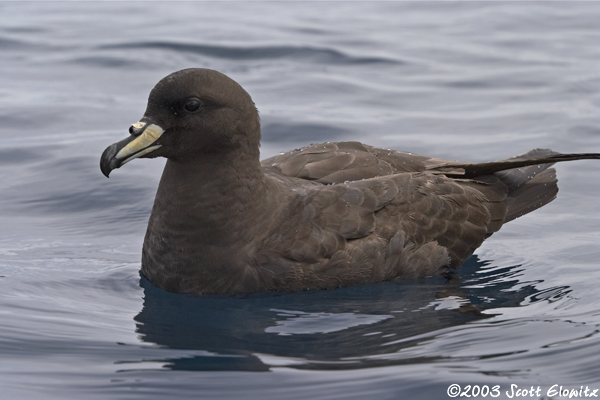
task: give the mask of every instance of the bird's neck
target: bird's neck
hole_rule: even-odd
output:
[[[260,209],[264,208],[267,189],[267,184],[258,159],[258,153],[254,156],[247,154],[213,155],[208,154],[192,162],[167,160],[156,196],[155,202],[150,222],[156,230],[179,231],[196,236],[192,240],[196,243],[203,243],[225,245],[230,242],[246,241],[249,233],[239,227],[252,225],[252,218],[262,217]]]
[[[268,194],[270,184],[261,168],[257,156],[251,159],[242,156],[230,158],[221,156],[214,158],[209,156],[192,163],[169,160],[166,164],[157,193],[145,238],[142,259],[142,273],[159,287],[180,292],[211,293],[236,289],[232,287],[223,288],[218,285],[234,285],[243,280],[245,266],[248,265],[250,242],[262,232],[272,208]],[[215,281],[214,277],[222,275],[241,277],[226,282]]]

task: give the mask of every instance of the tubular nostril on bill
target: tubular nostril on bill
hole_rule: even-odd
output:
[[[139,136],[144,130],[147,124],[148,123],[140,121],[136,123],[131,125],[129,129],[129,133],[135,136]]]

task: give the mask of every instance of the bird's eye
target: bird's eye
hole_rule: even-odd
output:
[[[202,104],[199,99],[193,98],[187,100],[184,106],[185,110],[189,112],[193,112],[197,111],[201,106]]]

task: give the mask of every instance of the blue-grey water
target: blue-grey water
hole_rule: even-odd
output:
[[[150,88],[164,75],[189,66],[218,69],[241,83],[252,95],[260,111],[263,128],[262,156],[266,157],[313,142],[348,140],[463,161],[503,159],[539,146],[565,152],[600,151],[600,2],[517,2],[505,3],[187,2],[1,2],[0,7],[0,399],[445,399],[450,385],[468,386],[498,390],[485,397],[507,398],[511,388],[541,388],[526,398],[556,398],[551,387],[600,389],[600,162],[586,161],[558,165],[560,194],[552,204],[509,224],[487,241],[463,267],[460,280],[447,282],[442,277],[306,293],[205,297],[172,294],[155,288],[139,276],[141,244],[164,160],[136,160],[105,179],[97,166],[104,147],[127,136],[128,126],[142,117]],[[484,310],[481,316],[459,312],[471,303]]]

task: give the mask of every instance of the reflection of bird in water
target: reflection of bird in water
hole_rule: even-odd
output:
[[[336,291],[316,291],[296,293],[263,293],[235,296],[183,296],[157,289],[145,279],[140,280],[144,291],[144,305],[136,317],[137,327],[136,331],[144,342],[158,344],[162,351],[148,357],[164,362],[169,369],[197,370],[240,370],[263,371],[279,366],[303,369],[349,369],[422,362],[423,353],[418,348],[425,342],[434,342],[454,327],[464,326],[468,322],[480,321],[483,325],[492,314],[464,314],[455,308],[445,307],[439,295],[465,296],[479,306],[493,310],[519,306],[526,299],[540,293],[536,287],[518,282],[520,267],[487,268],[474,256],[467,261],[460,274],[463,280],[469,282],[469,287],[461,289],[442,277],[406,282],[392,282],[344,288]],[[427,359],[433,361],[438,356],[427,354]],[[489,330],[501,329],[489,325]],[[139,368],[134,362],[129,368]],[[554,288],[556,294],[564,289]]]
[[[546,150],[534,150],[508,160],[485,163],[462,163],[377,148],[354,142],[315,144],[259,162],[260,123],[257,111],[249,95],[238,84],[221,73],[204,69],[187,69],[172,74],[161,80],[151,92],[144,117],[130,128],[130,137],[108,147],[102,155],[101,168],[105,175],[136,157],[168,157],[157,193],[143,248],[142,272],[154,284],[170,291],[203,294],[242,293],[271,290],[288,291],[331,288],[403,278],[414,278],[451,272],[468,259],[476,248],[505,223],[545,205],[556,197],[557,189],[555,171],[548,166],[553,162],[598,158],[600,154],[561,154]]]

